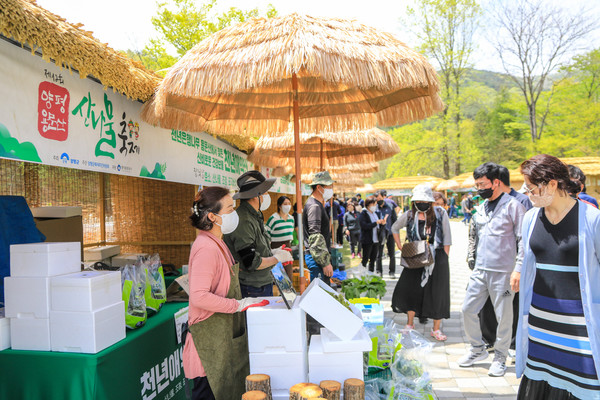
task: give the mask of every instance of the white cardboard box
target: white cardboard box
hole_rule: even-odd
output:
[[[113,257],[112,258],[112,267],[123,267],[127,265],[134,265],[137,260],[139,256],[146,257],[149,255],[145,253],[127,253],[125,254],[119,254]]]
[[[338,337],[343,340],[352,340],[363,326],[363,322],[360,313],[353,304],[349,304],[352,311],[349,310],[330,295],[329,293],[337,295],[337,293],[321,280],[317,278],[312,282],[300,298],[299,307]]]
[[[51,311],[69,311],[76,312],[95,311],[116,303],[122,300],[121,279],[121,271],[84,271],[76,273],[58,276],[50,279],[50,287]]]
[[[42,243],[19,244],[10,246],[10,269],[12,277],[43,277],[59,275],[81,271],[81,244],[78,242],[40,242]]]
[[[122,301],[93,312],[74,312],[50,311],[50,328],[52,340],[52,351],[83,353],[97,353],[125,338],[125,315],[124,302]]]
[[[272,390],[272,399],[275,400],[289,400],[289,389],[285,390],[281,389],[283,390]]]
[[[60,207],[54,206],[47,207],[35,207],[30,209],[34,218],[66,218],[74,216],[82,216],[82,207],[76,206],[64,206]]]
[[[270,302],[269,306],[249,308],[246,312],[248,331],[249,353],[276,352],[306,352],[308,348],[306,326],[306,315],[304,311],[298,307],[288,309],[281,299],[281,297],[266,297]]]
[[[118,255],[120,252],[120,246],[116,245],[106,245],[108,246],[103,246],[88,248],[84,249],[84,261],[101,261],[108,258]]]
[[[351,378],[364,379],[363,364],[363,351],[331,353],[324,353],[320,335],[312,335],[308,354],[309,364],[309,382],[318,384],[323,380],[335,380],[342,383],[347,379]]]
[[[4,279],[5,301],[5,316],[11,318],[43,318],[47,319],[49,316],[49,308],[50,304],[49,287],[50,277],[7,277]]]
[[[367,352],[372,350],[373,346],[372,341],[366,329],[362,327],[353,339],[348,341],[339,339],[339,338],[326,328],[321,328],[321,340],[324,353],[354,352],[358,351]]]
[[[48,318],[11,318],[10,324],[11,338],[11,347],[15,350],[26,350],[49,351],[51,350],[51,345],[50,324]]]
[[[10,319],[4,316],[4,308],[0,308],[0,351],[7,349],[11,347],[10,336]]]
[[[260,373],[270,375],[272,390],[289,390],[290,387],[301,382],[306,382],[308,372],[307,355],[303,352],[278,352],[274,353],[249,353],[250,367],[250,374],[256,374]]]

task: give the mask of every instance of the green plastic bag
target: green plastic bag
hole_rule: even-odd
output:
[[[146,283],[145,292],[145,301],[147,310],[156,313],[162,308],[162,306],[166,301],[166,287],[163,269],[159,254],[157,253],[150,256],[145,262]]]
[[[133,265],[127,265],[121,269],[122,287],[122,298],[125,303],[125,317],[126,327],[130,329],[134,329],[142,327],[145,323],[147,319],[147,313],[144,293],[146,286],[146,269],[144,263],[140,260]]]

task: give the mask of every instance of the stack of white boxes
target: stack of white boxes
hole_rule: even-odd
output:
[[[86,353],[96,353],[125,338],[125,313],[121,289],[121,273],[116,271],[84,271],[77,273],[53,277],[50,282],[51,303],[50,320],[50,329],[52,341],[52,351]]]
[[[308,375],[308,349],[305,312],[297,306],[298,298],[292,309],[288,309],[280,297],[271,297],[269,306],[263,307],[256,307],[247,309],[247,316],[250,368],[250,373],[262,373],[270,375],[273,400],[289,399],[289,387],[301,382],[306,382]]]
[[[10,318],[11,342],[11,348],[19,350],[36,350],[51,351],[50,322],[50,278],[54,276],[81,271],[81,246],[79,242],[43,242],[38,243],[15,245],[10,245],[10,264],[11,276],[4,279],[5,292],[5,316]]]
[[[81,247],[79,242],[45,242],[19,245],[11,245],[11,276],[5,279],[5,315],[10,318],[11,348],[18,350],[65,351],[95,353],[109,346],[125,337],[124,304],[121,298],[120,272],[81,272]]]
[[[319,279],[315,279],[300,298],[296,299],[291,309],[287,309],[280,297],[268,298],[271,302],[270,306],[251,308],[247,310],[248,334],[250,357],[250,373],[270,374],[273,400],[287,400],[289,396],[289,388],[297,383],[310,382],[318,384],[323,380],[336,380],[342,382],[349,378],[363,379],[363,352],[370,351],[372,347],[371,339],[364,327],[359,311],[351,304],[349,310],[330,295],[337,294],[327,285]],[[311,339],[310,347],[307,349],[306,314],[310,315],[324,326],[320,335],[314,335]]]
[[[4,308],[0,308],[0,351],[10,348],[11,344],[10,343],[10,319],[5,317],[5,313]]]
[[[107,246],[102,246],[87,248],[84,251],[84,262],[89,263],[101,262],[110,266],[112,266],[112,258],[120,254],[120,246],[116,245],[105,245]]]

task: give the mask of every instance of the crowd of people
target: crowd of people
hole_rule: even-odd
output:
[[[327,171],[316,173],[311,183],[312,192],[304,204],[301,222],[292,208],[292,200],[286,196],[278,196],[276,210],[266,221],[262,213],[270,207],[271,198],[268,192],[275,181],[251,170],[238,178],[238,193],[232,196],[226,188],[208,187],[199,191],[193,204],[190,220],[197,231],[189,261],[189,330],[185,343],[183,358],[186,377],[193,380],[193,399],[237,398],[249,369],[244,311],[249,307],[260,306],[262,297],[273,296],[272,266],[282,262],[288,275],[292,274],[291,246],[297,239],[299,225],[303,230],[304,260],[312,279],[319,278],[329,284],[333,273],[332,250],[347,242],[353,258],[358,258],[364,268],[383,277],[383,257],[389,258],[389,278],[396,279],[397,250],[400,255],[400,273],[392,298],[392,311],[407,314],[407,329],[413,329],[417,317],[422,324],[428,319],[434,320],[430,335],[434,340],[445,341],[441,320],[450,318],[450,274],[449,257],[452,239],[449,219],[454,218],[469,225],[467,264],[471,272],[462,308],[465,333],[470,345],[469,351],[457,362],[460,367],[469,367],[487,358],[490,346],[494,348],[494,358],[488,372],[490,376],[504,376],[508,354],[515,351],[517,376],[522,376],[518,399],[600,399],[600,383],[597,372],[600,365],[600,302],[595,285],[600,277],[600,214],[596,200],[586,193],[586,177],[577,166],[568,166],[550,155],[538,155],[522,163],[521,169],[525,182],[520,192],[511,187],[509,169],[488,161],[473,171],[476,192],[447,198],[442,192],[434,192],[428,184],[418,185],[413,189],[409,207],[402,210],[383,189],[367,196],[339,197],[334,192],[334,181]],[[236,358],[236,368],[231,371],[229,360]],[[209,350],[220,348],[219,355]]]

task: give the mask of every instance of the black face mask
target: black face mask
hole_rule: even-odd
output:
[[[383,206],[384,204],[384,200],[378,200],[377,203],[379,206]]]
[[[489,188],[485,189],[479,189],[478,192],[479,196],[484,199],[488,199],[492,197],[493,193],[493,189],[492,188]]]
[[[416,201],[415,206],[418,211],[425,212],[429,210],[431,206],[431,203],[423,203],[417,202]]]

